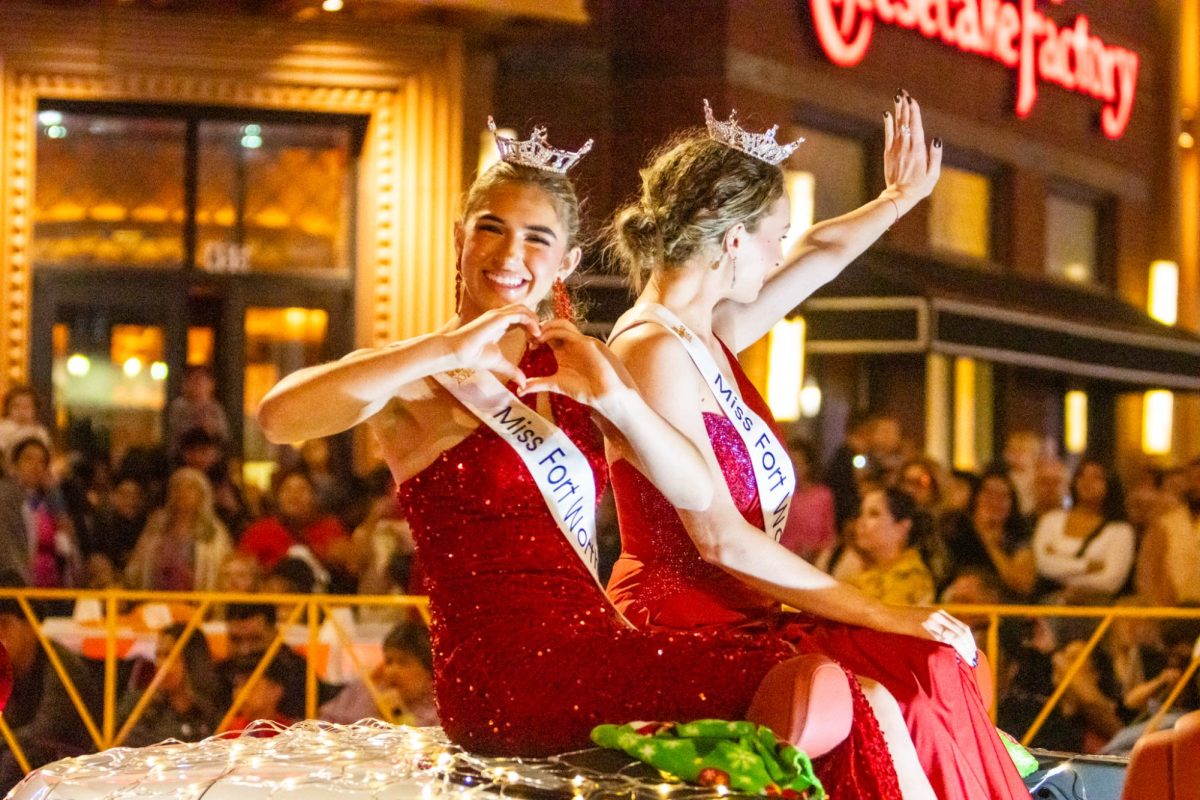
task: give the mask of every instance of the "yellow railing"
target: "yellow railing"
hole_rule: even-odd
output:
[[[352,645],[351,636],[332,611],[336,608],[359,607],[414,609],[429,623],[428,598],[415,596],[318,595],[66,590],[0,588],[0,599],[14,599],[32,627],[48,661],[57,674],[97,750],[122,744],[160,687],[163,678],[180,657],[186,645],[215,605],[261,604],[293,606],[247,680],[235,695],[217,730],[222,730],[231,722],[284,643],[284,629],[302,623],[306,626],[308,653],[316,653],[322,624],[328,624],[345,650],[384,719],[395,721],[392,707],[384,699]],[[1115,619],[1200,619],[1200,608],[1100,607],[1066,607],[1007,605],[958,605],[945,608],[966,621],[987,620],[985,650],[997,677],[1004,666],[999,642],[999,624],[1006,618],[1094,618],[1099,622],[1022,738],[1023,744],[1031,743],[1077,674],[1102,640]],[[176,607],[187,606],[190,612],[181,635],[158,666],[151,681],[118,730],[116,689],[121,611],[139,603],[166,603]],[[38,600],[100,600],[104,612],[97,628],[104,636],[104,672],[102,714],[99,723],[92,715],[55,650],[30,602]],[[1146,727],[1147,734],[1156,729],[1200,666],[1198,652]],[[316,717],[318,688],[315,658],[306,658],[305,695],[306,717]],[[0,734],[25,772],[31,767],[4,716],[0,713]],[[1000,681],[996,678],[990,705],[994,717]]]
[[[275,636],[240,690],[236,693],[217,730],[224,730],[240,709],[284,643],[284,629],[304,620],[307,630],[307,645],[310,655],[317,651],[322,616],[334,631],[384,718],[395,722],[393,711],[364,667],[351,642],[350,635],[331,610],[341,607],[386,607],[416,610],[427,625],[429,621],[428,601],[426,597],[393,595],[386,596],[187,592],[105,591],[0,588],[0,599],[15,600],[31,626],[51,667],[55,670],[97,750],[121,745],[142,715],[166,676],[215,604],[234,605],[292,605],[291,613],[277,627]],[[121,726],[117,731],[117,686],[119,629],[122,609],[141,603],[164,603],[191,608],[184,629],[165,659],[158,664],[153,678]],[[104,674],[101,718],[98,724],[61,660],[30,602],[39,600],[60,601],[99,600],[104,612],[97,630],[104,636]],[[305,695],[306,717],[316,717],[318,684],[314,657],[306,658]],[[29,772],[31,766],[5,718],[0,713],[0,733],[23,771]]]
[[[1026,605],[945,605],[947,611],[967,621],[986,618],[988,622],[985,651],[997,675],[1002,667],[999,640],[999,625],[1003,618],[1090,618],[1098,620],[1098,625],[1069,666],[1058,684],[1021,739],[1022,744],[1029,745],[1040,730],[1070,685],[1101,641],[1115,619],[1200,619],[1200,608],[1143,607],[1131,606],[1109,607],[1077,607]],[[1200,652],[1194,652],[1191,661],[1161,706],[1149,720],[1143,734],[1152,732],[1157,729],[1200,666]],[[994,719],[1000,680],[993,680],[993,697],[989,700]]]

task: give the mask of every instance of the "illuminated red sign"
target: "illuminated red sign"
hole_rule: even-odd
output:
[[[828,57],[838,66],[851,67],[862,61],[871,41],[875,22],[918,31],[921,35],[955,47],[964,52],[988,57],[1018,71],[1016,113],[1022,119],[1030,114],[1038,96],[1038,80],[1102,100],[1101,127],[1105,135],[1115,140],[1125,133],[1135,97],[1139,56],[1133,51],[1107,44],[1091,34],[1088,18],[1080,14],[1071,26],[1061,26],[1038,10],[1034,0],[810,0],[817,36]],[[1064,0],[1050,0],[1060,5]]]

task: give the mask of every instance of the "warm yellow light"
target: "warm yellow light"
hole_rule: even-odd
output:
[[[137,376],[142,370],[143,364],[140,358],[134,356],[125,360],[122,366],[123,371],[126,376],[132,378]]]
[[[168,375],[168,366],[165,362],[159,361],[154,361],[150,367],[150,375],[153,380],[158,381],[162,381],[166,379]]]
[[[1164,390],[1153,390],[1145,393],[1143,403],[1142,449],[1146,455],[1167,455],[1172,451],[1174,397],[1172,392]]]
[[[495,136],[501,136],[515,139],[517,135],[516,130],[509,128],[499,128],[494,135],[489,129],[483,130],[480,135],[480,143],[477,175],[481,175],[485,172],[500,159],[499,151],[495,141]]]
[[[1190,132],[1184,131],[1179,134],[1178,141],[1179,146],[1183,149],[1192,149],[1195,145],[1195,138]]]
[[[790,226],[789,233],[783,243],[783,249],[786,254],[792,245],[814,222],[815,188],[814,175],[809,172],[794,170],[785,170],[785,181],[791,204]]]
[[[791,319],[784,319],[774,325],[769,333],[768,348],[767,401],[773,416],[780,421],[798,420],[801,412],[800,399],[804,367],[805,321],[799,317]]]
[[[72,355],[67,359],[66,368],[68,374],[75,377],[81,377],[87,374],[90,370],[90,360],[87,356],[77,353]]]
[[[343,0],[323,0],[322,5],[323,10],[330,12],[337,12],[342,10],[344,6]]]
[[[953,438],[954,468],[973,471],[977,466],[976,439],[976,362],[970,358],[956,358],[954,366],[954,434]]]
[[[1065,444],[1068,454],[1079,454],[1086,451],[1088,440],[1088,397],[1086,392],[1078,390],[1067,391],[1064,400]]]
[[[1148,312],[1151,317],[1167,325],[1176,325],[1178,310],[1179,268],[1176,262],[1163,260],[1153,261],[1150,267],[1148,301]]]
[[[822,392],[814,377],[810,375],[805,378],[800,394],[800,409],[802,417],[809,419],[816,417],[820,411],[822,403]]]

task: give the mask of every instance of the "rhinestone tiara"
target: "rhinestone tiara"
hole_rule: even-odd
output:
[[[775,139],[779,126],[775,125],[763,133],[752,133],[744,130],[737,124],[736,111],[732,111],[728,121],[723,122],[715,119],[709,101],[704,99],[705,122],[710,138],[772,165],[778,165],[784,161],[806,140],[802,137],[788,144],[779,144]]]
[[[492,117],[488,116],[488,126],[494,136],[502,161],[531,167],[548,171],[564,174],[584,155],[589,152],[594,141],[590,139],[577,151],[558,150],[548,144],[545,127],[534,127],[528,140],[517,140],[500,134]]]

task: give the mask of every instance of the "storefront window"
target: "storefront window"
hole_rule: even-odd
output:
[[[162,437],[162,412],[165,406],[168,369],[165,359],[165,332],[162,326],[137,323],[110,317],[100,310],[77,307],[62,308],[53,328],[53,355],[52,380],[56,425],[69,441],[82,438],[99,443],[117,456],[132,447],[156,444]]]
[[[940,178],[930,198],[929,211],[929,231],[930,245],[933,250],[979,260],[989,260],[992,255],[991,234],[992,188],[990,177],[981,173],[949,166],[943,166]]]
[[[1076,282],[1091,283],[1097,280],[1097,265],[1099,222],[1099,211],[1096,204],[1051,193],[1046,197],[1045,232],[1046,249],[1045,256],[1045,267],[1048,275]]]
[[[245,319],[245,342],[243,412],[245,419],[243,450],[246,469],[252,473],[257,467],[269,470],[276,460],[278,448],[270,444],[255,421],[259,405],[268,390],[284,376],[299,369],[320,363],[328,332],[329,316],[325,310],[299,307],[253,307],[247,309]]]
[[[347,270],[346,243],[349,217],[347,182],[350,157],[350,134],[345,127],[290,123],[252,123],[203,121],[199,127],[196,267],[216,272],[316,270]]]
[[[33,260],[37,266],[137,267],[180,267],[184,261],[184,184],[186,124],[179,120],[69,112],[44,107],[37,115],[37,177],[34,203]]]

